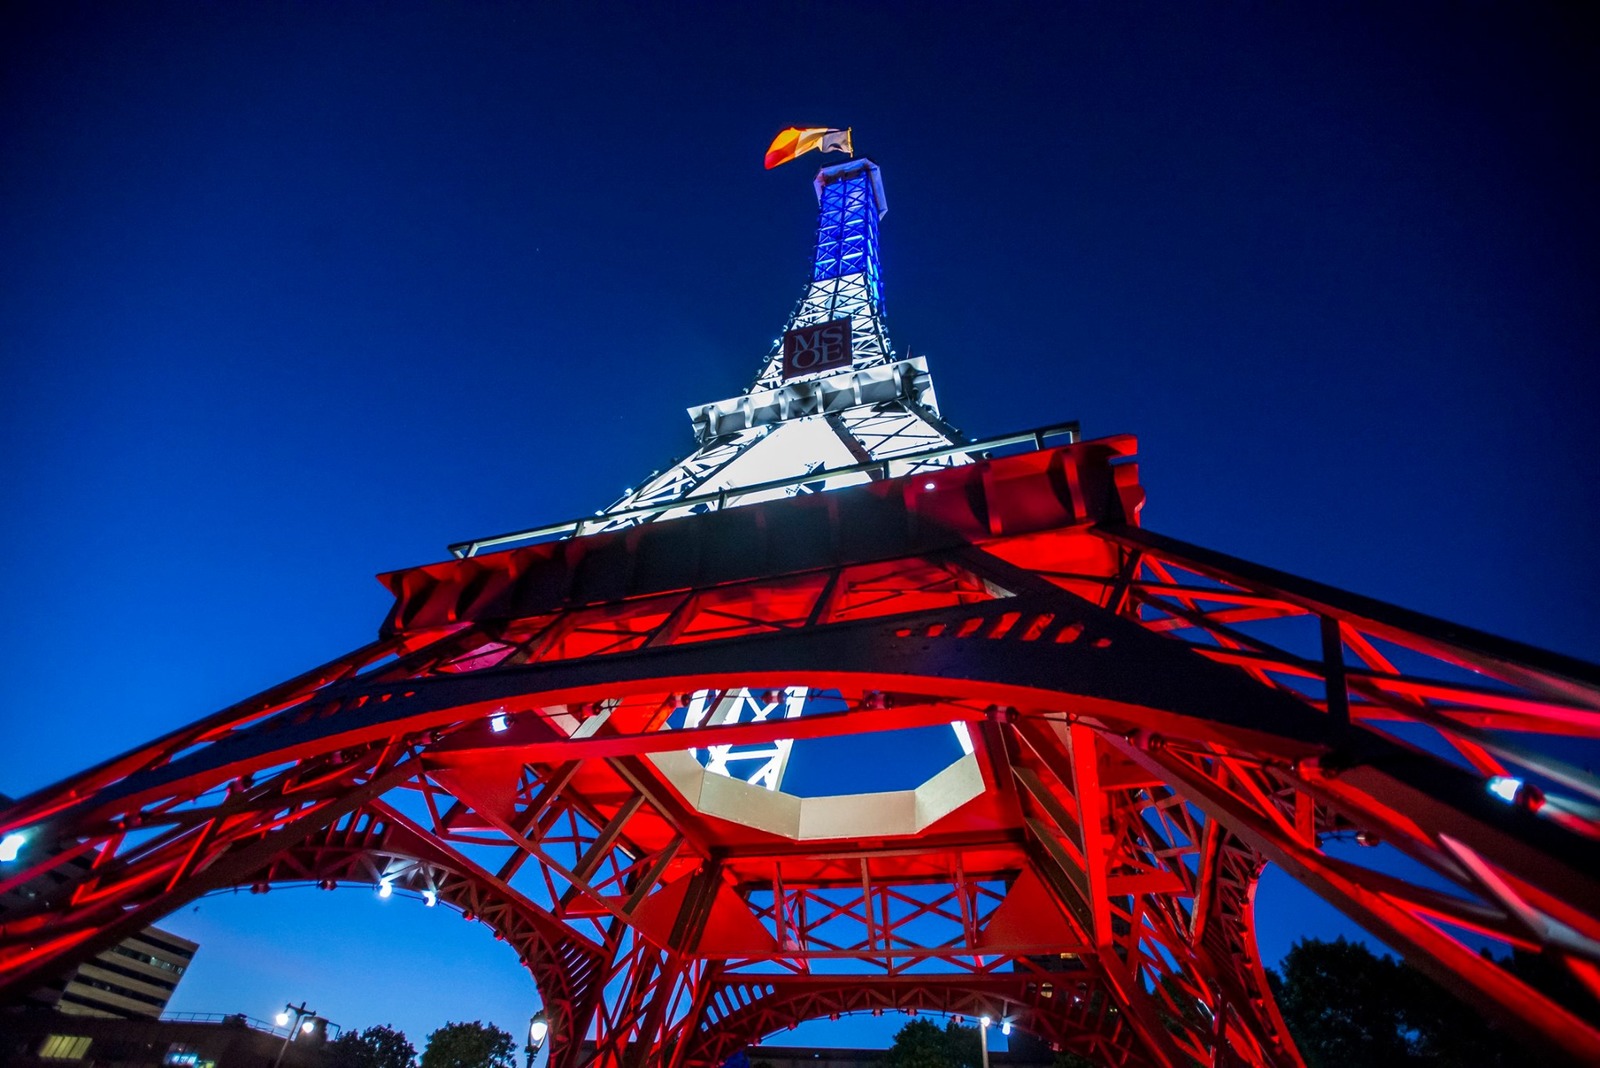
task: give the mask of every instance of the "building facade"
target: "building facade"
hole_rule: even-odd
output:
[[[61,983],[55,1006],[61,1013],[107,1017],[156,1019],[163,1013],[177,985],[191,963],[198,946],[193,942],[153,926],[101,952],[95,958],[82,964]]]
[[[152,926],[100,952],[96,957],[22,995],[0,1008],[55,1009],[67,1014],[134,1019],[159,1019],[196,953],[197,943]],[[22,912],[35,905],[39,896],[80,880],[89,867],[88,861],[81,856],[68,859],[46,876],[47,882],[30,882],[0,894],[0,925],[11,912]],[[0,794],[0,809],[11,803],[11,799]]]
[[[37,1011],[0,1016],[0,1068],[275,1068],[324,1068],[326,1042],[289,1042],[266,1023],[237,1015],[210,1022],[182,1020],[118,1019]]]

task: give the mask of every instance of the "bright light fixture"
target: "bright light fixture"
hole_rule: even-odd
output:
[[[22,832],[13,832],[0,839],[0,862],[10,862],[16,860],[27,835]]]
[[[1011,1032],[1011,1023],[1009,1019],[1002,1020],[1001,1029],[1002,1035],[1009,1036]]]
[[[934,481],[929,481],[924,483],[924,489],[930,491],[936,489],[936,485]]]
[[[290,1019],[290,1014],[286,1011],[281,1011],[275,1015],[275,1020],[278,1026],[288,1026]]]
[[[536,1049],[541,1046],[549,1031],[549,1025],[544,1013],[540,1012],[530,1020],[529,1036],[530,1044]]]
[[[435,891],[431,889],[424,889],[422,894],[426,907],[434,907],[437,903],[437,895]]]
[[[314,1019],[310,1018],[306,1018],[300,1025],[300,1030],[305,1034],[310,1034],[314,1029]]]
[[[380,881],[378,892],[379,898],[389,898],[393,892],[392,877],[385,876]]]
[[[992,1018],[985,1014],[981,1019],[981,1026],[986,1029],[992,1025]]]
[[[490,726],[492,731],[496,733],[504,732],[508,727],[507,716],[504,712],[498,712],[490,717]]]
[[[1489,781],[1487,787],[1489,792],[1509,804],[1515,803],[1518,792],[1524,784],[1521,780],[1515,778],[1502,776],[1492,776]]]

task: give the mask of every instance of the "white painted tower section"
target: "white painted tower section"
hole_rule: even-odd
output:
[[[943,422],[925,359],[897,359],[884,324],[878,250],[878,222],[887,211],[881,174],[873,161],[861,159],[822,169],[814,182],[820,210],[811,280],[783,332],[849,318],[851,327],[850,366],[817,374],[784,376],[784,345],[780,335],[751,385],[738,396],[689,409],[699,448],[667,470],[657,473],[576,529],[575,534],[587,534],[866,482],[874,479],[971,462],[964,452],[907,460],[904,465],[862,472],[862,465],[899,456],[910,457],[962,443],[961,435]],[[810,696],[803,686],[757,694],[746,688],[691,694],[684,712],[685,728],[798,717]],[[794,742],[781,740],[763,745],[716,745],[705,754],[706,769],[775,791],[780,788]],[[964,724],[953,724],[964,751],[972,752]],[[800,480],[777,488],[769,484],[790,479]],[[698,498],[677,509],[670,502]]]

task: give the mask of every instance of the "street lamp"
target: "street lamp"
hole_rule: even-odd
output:
[[[982,1059],[982,1068],[989,1068],[989,1053],[987,1043],[987,1032],[993,1021],[991,1016],[986,1014],[981,1017],[980,1024],[980,1044]]]
[[[299,1034],[311,1035],[315,1030],[317,1018],[314,1011],[307,1008],[306,1004],[303,1000],[300,1005],[286,1004],[285,1009],[276,1014],[275,1021],[278,1026],[287,1028],[287,1032],[273,1064],[273,1068],[279,1068],[290,1043]]]
[[[526,1050],[526,1068],[532,1068],[534,1057],[542,1047],[549,1033],[549,1023],[544,1011],[540,1011],[530,1018]]]

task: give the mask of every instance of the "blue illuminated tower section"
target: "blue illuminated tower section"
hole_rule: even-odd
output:
[[[878,218],[887,211],[879,169],[870,160],[859,160],[828,169],[826,185],[820,175],[817,186],[821,213],[812,281],[821,282],[863,274],[875,307],[881,299],[881,272],[878,248]]]
[[[871,160],[861,159],[822,170],[815,181],[819,212],[810,283],[785,330],[846,318],[852,321],[853,365],[858,368],[892,363],[893,355],[883,320],[882,277],[879,249],[879,221],[888,212],[880,169]],[[772,388],[782,381],[781,338],[750,391]]]

